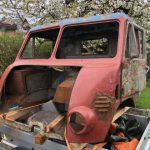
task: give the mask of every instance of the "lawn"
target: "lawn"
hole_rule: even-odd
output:
[[[137,105],[138,108],[141,108],[150,109],[150,82],[147,83],[147,88],[143,91],[139,98],[139,100],[138,100],[136,105]]]

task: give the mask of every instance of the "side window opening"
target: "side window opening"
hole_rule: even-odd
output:
[[[83,41],[81,43],[83,47],[83,55],[91,54],[96,53],[94,54],[98,53],[107,54],[108,52],[108,50],[109,46],[108,48],[109,43],[108,45],[109,39],[106,37],[102,37],[102,38],[91,40],[93,39],[89,40]]]
[[[143,31],[137,28],[130,24],[129,23],[128,30],[127,39],[126,43],[125,56],[127,58],[143,58],[144,53],[143,40]]]
[[[138,49],[136,39],[133,25],[129,27],[129,42],[130,56],[132,58],[137,58],[138,56]]]
[[[143,58],[144,56],[144,43],[143,45],[144,40],[143,42],[144,35],[143,31],[137,28],[135,28],[135,34],[138,48],[139,58]]]

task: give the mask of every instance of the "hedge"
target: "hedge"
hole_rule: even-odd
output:
[[[22,33],[18,33],[14,36],[7,35],[5,34],[1,34],[0,37],[0,77],[1,75],[8,65],[12,63],[15,59],[17,53],[22,43],[23,39],[23,35]]]
[[[0,77],[1,75],[9,64],[11,64],[14,60],[18,51],[19,50],[22,43],[24,34],[22,33],[17,33],[16,36],[12,36],[5,34],[0,34]],[[150,51],[148,54],[148,64],[150,67]],[[150,72],[147,77],[150,78]]]

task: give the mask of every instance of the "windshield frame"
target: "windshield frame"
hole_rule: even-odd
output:
[[[61,27],[59,26],[54,26],[52,27],[47,27],[47,28],[34,31],[29,32],[31,31],[29,31],[25,37],[25,39],[21,47],[20,51],[17,56],[17,58],[18,56],[20,60],[47,60],[51,58],[52,57],[52,53],[53,53],[58,42],[57,43],[58,39],[61,29]],[[32,37],[33,34],[40,32],[42,32],[50,30],[56,30],[54,29],[58,29],[58,32],[55,44],[53,48],[51,53],[50,53],[48,58],[23,58],[23,53],[25,52],[26,48],[26,47],[28,44],[28,43]]]
[[[53,26],[49,26],[45,28],[39,29],[33,31],[29,31],[25,36],[25,38],[21,47],[15,60],[16,61],[22,61],[22,63],[28,62],[31,60],[31,63],[34,63],[34,61],[42,60],[44,62],[49,62],[49,60],[52,60],[54,62],[51,64],[62,64],[64,62],[66,64],[70,62],[71,61],[76,64],[77,63],[81,63],[81,64],[85,62],[86,63],[95,63],[100,61],[101,60],[106,61],[118,59],[120,62],[123,56],[124,42],[127,19],[122,17],[121,17],[117,19],[99,20],[101,21],[99,21],[79,23],[77,24],[59,25]],[[94,59],[96,58],[85,59],[87,58],[81,59],[57,59],[56,56],[57,50],[59,46],[59,45],[62,35],[64,28],[68,26],[76,26],[89,24],[102,23],[106,23],[108,22],[118,22],[119,26],[118,40],[117,49],[117,53],[115,57],[111,58],[100,58]],[[23,52],[25,46],[31,34],[35,32],[39,32],[47,30],[55,29],[58,28],[59,28],[59,31],[57,39],[52,53],[50,58],[49,59],[22,59],[21,56]]]
[[[106,59],[113,59],[117,57],[118,57],[119,41],[120,39],[119,38],[121,30],[120,25],[121,27],[121,23],[120,19],[113,19],[109,20],[103,20],[91,22],[80,23],[76,24],[71,24],[62,26],[60,30],[61,30],[60,33],[56,49],[55,50],[54,52],[53,50],[52,57],[53,58],[57,60],[58,61],[62,61],[60,60],[67,61],[73,60],[76,61],[80,60],[85,61],[93,60]],[[65,29],[65,28],[70,27],[74,27],[82,25],[87,25],[106,23],[111,23],[113,22],[117,22],[118,24],[118,38],[117,47],[116,51],[117,51],[115,56],[113,57],[103,57],[87,58],[66,58],[68,59],[64,58],[57,58],[56,54],[57,54],[60,42],[61,42],[61,39],[63,35],[63,33]]]

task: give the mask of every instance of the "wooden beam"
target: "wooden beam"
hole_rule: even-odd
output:
[[[67,145],[67,149],[70,150],[81,150],[89,143],[69,143],[66,135],[66,127],[65,130],[65,134],[64,132],[65,136],[65,140]]]
[[[56,117],[51,123],[46,126],[46,132],[49,132],[63,120],[64,120],[65,116],[60,115]]]
[[[35,144],[42,145],[45,141],[46,139],[45,135],[40,134],[42,133],[37,133],[39,134],[36,134],[34,138],[35,138]]]
[[[126,112],[128,111],[130,107],[125,107],[117,111],[113,118],[112,123],[114,122]]]
[[[6,115],[5,118],[8,122],[9,121],[13,122],[23,116],[29,113],[29,111],[30,113],[33,108],[29,108],[31,109],[28,109],[20,111],[12,112]]]
[[[12,121],[13,122],[19,118],[27,114],[32,110],[37,107],[42,105],[44,103],[32,106],[26,108],[22,108],[14,111],[11,111],[5,114],[3,114],[4,118],[5,119],[9,121]]]

